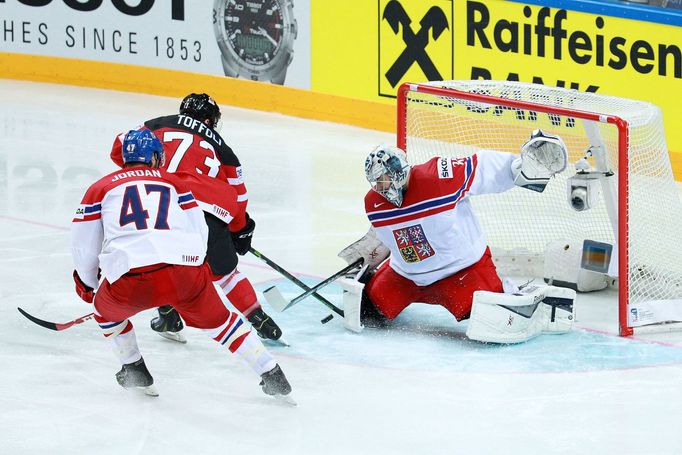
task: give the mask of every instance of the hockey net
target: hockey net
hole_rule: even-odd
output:
[[[541,85],[504,81],[439,81],[420,84],[403,84],[398,93],[398,146],[406,150],[411,164],[421,163],[435,156],[469,156],[482,148],[517,153],[534,129],[560,135],[569,149],[569,167],[552,180],[542,194],[517,187],[502,194],[476,196],[472,201],[500,272],[509,275],[533,274],[541,277],[545,247],[551,242],[589,239],[614,245],[614,257],[608,274],[616,278],[619,292],[619,323],[621,335],[630,335],[644,328],[658,330],[679,329],[682,312],[682,242],[677,241],[682,224],[682,205],[669,160],[660,109],[650,103]],[[596,153],[587,161],[596,169],[612,175],[601,180],[601,191],[593,208],[579,212],[571,209],[566,180],[576,172],[575,163],[589,150]]]

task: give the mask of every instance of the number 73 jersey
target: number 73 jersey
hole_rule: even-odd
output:
[[[72,222],[72,253],[77,271],[84,283],[93,288],[98,288],[98,269],[111,284],[131,269],[160,263],[199,266],[204,262],[208,234],[203,214],[186,184],[175,176],[160,169],[154,169],[144,166],[136,166],[123,169],[103,177],[87,190]]]
[[[237,157],[218,132],[199,121],[188,116],[176,114],[152,119],[145,122],[144,127],[150,129],[163,144],[165,153],[165,163],[164,168],[170,173],[181,172],[199,174],[226,182],[233,187],[237,195],[237,201],[240,209],[230,228],[235,231],[240,229],[246,224],[245,215],[248,199],[248,194],[242,175],[242,167]],[[123,166],[122,155],[122,140],[126,134],[121,134],[115,140],[112,146],[110,157],[119,166]]]

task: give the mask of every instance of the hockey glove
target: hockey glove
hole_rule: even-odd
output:
[[[73,270],[73,277],[75,284],[75,288],[76,292],[81,299],[87,303],[92,303],[94,299],[94,289],[86,285],[80,278],[76,270]]]
[[[239,255],[244,255],[248,252],[250,248],[254,229],[255,229],[255,222],[251,219],[247,212],[246,217],[246,224],[241,230],[232,233],[232,239],[234,244],[235,250]]]
[[[374,230],[370,228],[365,236],[342,250],[337,256],[345,260],[350,265],[359,259],[363,259],[363,265],[356,277],[358,279],[366,272],[372,272],[385,260],[390,256],[390,251],[378,238]]]

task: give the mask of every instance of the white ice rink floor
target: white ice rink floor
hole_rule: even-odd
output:
[[[0,80],[0,454],[353,454],[682,454],[682,336],[671,335],[631,339],[617,338],[614,294],[578,297],[576,331],[563,336],[541,337],[517,346],[491,346],[470,342],[464,337],[465,323],[458,323],[439,307],[413,306],[388,330],[367,329],[361,334],[346,333],[338,316],[324,326],[319,321],[330,312],[312,298],[275,317],[292,347],[271,347],[289,377],[299,406],[294,409],[263,395],[253,372],[197,330],[186,329],[187,346],[164,340],[149,329],[150,311],[133,318],[143,354],[161,395],[154,399],[125,391],[116,384],[113,374],[120,368],[95,323],[89,322],[55,333],[32,324],[15,310],[19,306],[41,318],[61,322],[92,312],[73,292],[68,231],[72,214],[88,184],[115,168],[107,156],[115,135],[153,117],[175,113],[180,100],[119,92]],[[335,254],[367,231],[362,199],[367,187],[363,172],[363,159],[375,144],[395,141],[392,134],[223,106],[223,135],[242,160],[250,198],[249,211],[257,223],[253,246],[311,285],[345,266]],[[260,291],[275,283],[289,299],[300,291],[252,255],[241,259],[240,268]],[[334,284],[321,293],[340,306],[341,290]]]

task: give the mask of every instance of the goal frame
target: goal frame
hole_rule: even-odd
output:
[[[635,329],[628,324],[629,281],[628,264],[629,259],[628,254],[628,168],[629,125],[627,121],[620,117],[573,109],[541,105],[536,103],[492,96],[484,94],[467,92],[459,90],[415,83],[405,82],[399,88],[397,94],[397,146],[409,153],[407,149],[407,96],[409,92],[419,92],[439,96],[460,98],[470,101],[487,103],[549,114],[554,114],[586,120],[612,124],[617,128],[618,134],[617,146],[618,150],[618,204],[618,225],[617,229],[618,245],[618,269],[619,275],[618,298],[618,305],[619,335],[624,336],[632,336]]]

